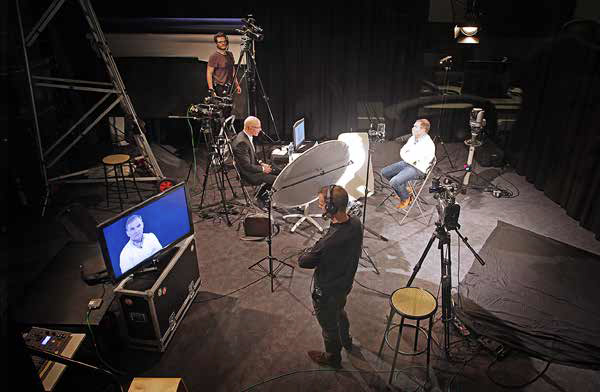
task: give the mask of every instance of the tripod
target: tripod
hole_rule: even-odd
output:
[[[265,276],[269,276],[271,281],[271,292],[274,292],[273,280],[277,277],[275,272],[273,269],[273,261],[289,267],[292,269],[292,275],[295,267],[278,259],[272,255],[272,229],[271,216],[272,206],[271,199],[273,192],[273,190],[266,191],[266,196],[268,211],[268,234],[267,238],[268,248],[268,256],[266,256],[250,266],[248,269],[251,269],[256,266],[263,262],[264,260],[268,260],[269,268]]]
[[[241,49],[234,75],[234,81],[237,76],[238,71],[243,58],[246,57],[246,69],[240,80],[246,79],[248,88],[248,98],[247,103],[248,114],[256,116],[257,112],[256,85],[257,80],[261,90],[263,99],[266,105],[277,141],[281,140],[279,136],[273,113],[269,102],[269,98],[266,94],[255,60],[254,49],[254,44],[255,40],[262,41],[263,35],[259,32],[263,30],[259,28],[254,24],[254,20],[250,14],[246,22],[246,26],[239,32],[243,32]],[[232,94],[234,86],[230,86],[230,93]],[[263,152],[264,155],[264,147]]]
[[[228,227],[232,224],[229,218],[228,206],[226,202],[225,189],[225,182],[226,180],[234,198],[237,196],[230,181],[225,168],[224,149],[228,142],[227,138],[223,138],[220,133],[215,142],[212,133],[212,129],[211,122],[214,120],[210,118],[208,119],[203,119],[204,124],[202,130],[207,148],[208,154],[202,187],[200,204],[198,208],[201,210],[203,207],[207,181],[212,167],[217,167],[213,171],[216,185],[221,197],[220,203],[222,207]],[[192,169],[192,165],[196,165],[193,160],[188,170],[186,181],[188,180]]]
[[[450,323],[456,321],[452,303],[451,292],[452,285],[451,280],[451,240],[450,231],[455,230],[459,237],[482,265],[486,264],[470,245],[467,238],[463,237],[458,230],[460,226],[457,222],[449,223],[440,222],[441,220],[436,223],[436,228],[419,260],[415,266],[413,272],[405,287],[410,287],[421,267],[423,262],[427,255],[436,238],[438,239],[438,249],[440,250],[441,272],[442,302],[442,321],[444,325],[444,351],[449,358],[450,340]]]

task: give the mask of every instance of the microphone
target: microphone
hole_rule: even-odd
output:
[[[263,135],[269,139],[270,142],[271,140],[271,143],[274,143],[274,140],[271,138],[263,131],[262,133],[261,131],[261,135]]]
[[[409,140],[412,135],[412,133],[410,134],[408,134],[400,136],[395,139],[397,143],[398,142],[401,143],[405,143]]]
[[[439,61],[439,64],[442,64],[447,61],[452,61],[450,60],[454,57],[452,56],[447,56],[443,58]]]

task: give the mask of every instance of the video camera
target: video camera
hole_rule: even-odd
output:
[[[438,200],[438,204],[436,207],[439,218],[436,224],[444,227],[448,230],[453,230],[461,228],[458,220],[460,213],[460,205],[456,203],[456,195],[460,190],[460,186],[454,183],[448,178],[441,179],[438,177],[432,179],[432,184],[429,189],[429,193],[434,193],[434,199]]]
[[[261,41],[264,39],[264,35],[262,34],[263,30],[262,28],[256,25],[256,20],[252,17],[253,16],[249,14],[247,18],[242,18],[241,20],[245,25],[240,29],[236,29],[236,31],[242,34],[242,42],[249,41],[247,40]]]
[[[478,108],[473,108],[470,114],[470,118],[469,123],[471,130],[471,132],[475,134],[479,134],[486,125],[486,121],[484,117],[485,113],[484,109]]]
[[[216,118],[221,118],[224,114],[224,112],[233,107],[233,102],[232,98],[228,97],[210,96],[204,97],[204,103],[202,104],[191,105],[189,111],[191,113],[198,115],[202,118],[207,118],[211,119]]]

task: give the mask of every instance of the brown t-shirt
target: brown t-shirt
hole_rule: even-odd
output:
[[[223,55],[218,52],[213,53],[209,58],[208,62],[208,66],[214,67],[213,78],[213,83],[224,85],[233,81],[233,74],[234,58],[232,52],[228,51],[227,50],[226,55]]]

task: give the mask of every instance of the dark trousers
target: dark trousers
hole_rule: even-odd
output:
[[[341,359],[341,353],[342,343],[349,343],[351,339],[349,333],[349,321],[346,313],[344,309],[348,293],[333,295],[318,295],[317,290],[312,294],[313,300],[313,305],[316,317],[322,330],[322,334],[324,341],[325,351],[330,354],[337,360]]]

